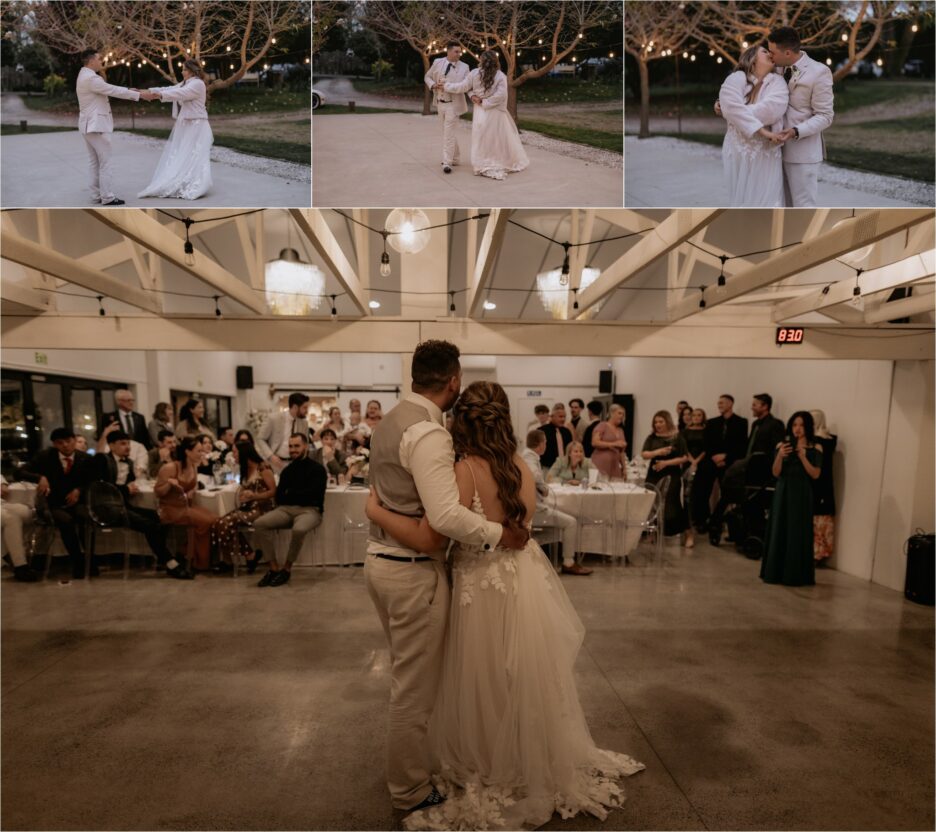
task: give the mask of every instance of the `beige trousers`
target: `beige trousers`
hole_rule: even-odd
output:
[[[24,504],[4,502],[0,508],[0,523],[2,523],[2,547],[5,553],[9,553],[12,562],[15,567],[26,564],[24,538],[24,525],[32,521],[33,513],[32,509]]]
[[[816,207],[818,203],[818,175],[821,163],[791,163],[783,162],[784,178],[785,201],[786,207],[805,208]]]
[[[443,139],[442,154],[442,164],[458,164],[460,157],[460,152],[458,140],[458,129],[459,115],[455,110],[454,105],[450,103],[437,102],[437,108],[442,124]]]
[[[391,663],[391,685],[388,724],[387,772],[388,786],[394,808],[407,810],[421,803],[431,792],[429,753],[427,743],[427,727],[435,702],[442,664],[442,650],[448,614],[450,591],[444,564],[435,560],[418,563],[396,562],[368,555],[364,569],[365,583],[388,639]]]
[[[112,188],[111,151],[111,137],[109,133],[84,133],[83,137],[88,151],[90,167],[90,187],[93,199],[100,199],[103,204],[112,201],[116,198]]]

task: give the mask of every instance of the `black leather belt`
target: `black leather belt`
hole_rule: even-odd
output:
[[[414,563],[432,561],[431,557],[424,556],[416,557],[409,557],[397,556],[386,554],[375,554],[375,557],[397,562],[405,562]]]

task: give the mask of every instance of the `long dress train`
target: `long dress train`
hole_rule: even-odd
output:
[[[429,742],[435,770],[440,772],[436,786],[448,798],[443,804],[410,814],[403,822],[407,829],[515,829],[540,827],[557,812],[566,819],[584,811],[605,820],[609,808],[622,805],[625,798],[620,780],[645,768],[628,755],[598,748],[592,739],[577,694],[573,669],[585,630],[550,562],[535,540],[521,550],[495,549],[489,552],[459,545],[454,551],[452,605],[438,700],[429,725]],[[471,509],[485,515],[476,489]]]

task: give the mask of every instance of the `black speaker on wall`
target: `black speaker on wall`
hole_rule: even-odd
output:
[[[236,386],[238,390],[251,389],[254,387],[253,380],[253,370],[252,366],[241,365],[236,367]]]
[[[599,373],[599,394],[610,394],[614,392],[613,388],[614,384],[613,377],[613,371],[609,370],[601,370]]]

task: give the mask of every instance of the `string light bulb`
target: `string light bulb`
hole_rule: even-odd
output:
[[[449,312],[454,314],[456,312],[455,299],[455,294],[454,290],[449,292],[450,298]]]
[[[336,299],[336,295],[332,294],[331,296],[331,308],[330,312],[332,320],[335,320],[337,316]]]
[[[574,298],[573,303],[573,310],[579,310],[579,305],[577,297],[578,288],[573,288],[572,290]]]
[[[101,295],[96,296],[99,303],[99,316],[105,316],[106,312],[103,306],[103,296]]]
[[[701,293],[699,304],[699,309],[705,309],[707,304],[705,299],[704,294],[706,287],[704,285],[700,287]]]
[[[219,318],[223,315],[222,314],[219,304],[220,296],[216,295],[212,297],[215,303],[215,316]]]
[[[380,266],[379,270],[381,277],[387,278],[391,275],[390,260],[386,247],[388,232],[385,230],[381,232],[383,240],[383,251],[380,260]]]
[[[570,258],[569,253],[570,245],[569,241],[562,244],[565,251],[564,258],[560,275],[559,282],[561,286],[568,286],[570,275]]]
[[[726,277],[724,273],[724,267],[725,263],[728,259],[728,255],[720,255],[721,267],[720,274],[717,281],[716,291],[716,295],[724,295],[726,292]]]
[[[185,225],[184,262],[189,266],[194,266],[196,261],[195,258],[194,248],[189,236],[190,226],[195,222],[189,217],[185,217],[183,221]]]

